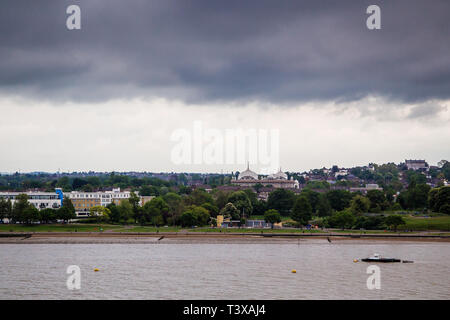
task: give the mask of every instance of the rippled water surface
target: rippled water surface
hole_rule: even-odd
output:
[[[406,243],[378,244],[356,243],[320,243],[211,244],[28,244],[0,244],[0,299],[450,299],[450,245],[446,243]],[[366,284],[368,263],[353,263],[354,258],[365,257],[375,252],[402,259],[415,260],[414,264],[381,264],[381,290],[368,290]],[[81,269],[81,290],[69,291],[66,286],[66,268],[70,265],[78,265]],[[93,268],[99,268],[100,272],[94,272]],[[295,268],[297,273],[290,273]]]

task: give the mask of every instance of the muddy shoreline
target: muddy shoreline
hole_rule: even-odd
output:
[[[264,234],[238,233],[183,233],[179,232],[155,233],[120,233],[106,232],[102,233],[94,232],[40,232],[36,233],[23,233],[3,234],[0,238],[0,244],[5,244],[18,243],[22,244],[43,243],[65,244],[108,243],[142,243],[146,244],[193,243],[286,243],[290,244],[295,243],[331,243],[353,243],[357,242],[366,243],[374,242],[378,243],[383,242],[387,243],[410,242],[450,242],[450,236],[428,235],[407,235],[401,234],[397,235],[369,234],[358,235],[352,234]]]

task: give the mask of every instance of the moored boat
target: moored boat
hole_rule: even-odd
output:
[[[383,257],[379,254],[375,253],[373,256],[366,258],[361,259],[361,261],[366,262],[379,262],[386,263],[401,262],[401,260],[399,259],[393,258],[389,258]]]

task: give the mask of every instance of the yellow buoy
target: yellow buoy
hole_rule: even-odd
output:
[[[95,273],[96,272],[100,270],[97,268],[94,269]]]
[[[296,270],[294,269],[290,272],[295,273],[296,273]]]
[[[354,263],[358,262],[358,259],[354,259],[353,262],[356,262]]]

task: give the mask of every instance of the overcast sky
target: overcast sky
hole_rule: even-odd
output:
[[[228,129],[279,130],[279,164],[283,170],[298,171],[332,165],[349,166],[402,161],[406,158],[423,158],[433,164],[442,159],[450,159],[450,2],[418,0],[287,1],[259,0],[231,1],[119,0],[2,0],[0,14],[0,172],[29,171],[111,171],[180,171],[225,172],[245,169],[245,163],[221,164],[174,163],[172,153],[176,144],[171,138],[180,128],[194,133],[195,122],[223,134]],[[66,30],[66,7],[75,3],[81,7],[81,30]],[[381,7],[381,30],[368,30],[366,9],[372,3]]]

